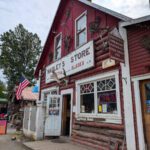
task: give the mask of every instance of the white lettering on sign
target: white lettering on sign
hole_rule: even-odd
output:
[[[94,66],[94,52],[93,41],[91,41],[89,42],[78,49],[69,54],[61,59],[52,64],[48,65],[46,68],[46,83],[51,83],[49,82],[55,81],[54,72],[56,73],[58,78],[60,79],[64,77],[64,71],[67,77],[68,76],[84,70]]]

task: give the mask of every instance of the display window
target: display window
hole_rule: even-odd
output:
[[[90,116],[103,117],[120,116],[121,118],[120,109],[120,100],[119,83],[119,79],[118,72],[104,74],[97,76],[91,77],[91,80],[90,78],[77,81],[76,83],[77,89],[77,98],[76,96],[77,102],[77,112],[78,116]]]

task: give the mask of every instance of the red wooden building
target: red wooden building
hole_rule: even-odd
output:
[[[123,39],[121,37],[119,33],[119,21],[127,21],[131,19],[127,17],[97,5],[87,0],[61,0],[55,17],[38,64],[35,73],[36,78],[40,78],[40,99],[41,107],[45,105],[46,113],[46,118],[44,126],[44,136],[71,136],[72,141],[92,147],[96,149],[104,149],[115,148],[117,149],[126,148],[134,150],[134,143],[130,140],[126,143],[125,125],[124,114],[125,116],[124,109],[123,93],[122,82],[122,67],[125,62],[124,55]]]
[[[134,102],[133,103],[134,121],[134,126],[133,130],[135,130],[136,148],[141,150],[150,149],[150,16],[145,16],[147,17],[144,17],[127,22],[122,23],[121,25],[126,31],[126,37],[128,38],[124,38],[126,47],[126,51],[127,50],[129,55],[126,58],[128,59],[129,65],[128,65],[130,73],[131,79],[131,85],[132,93],[131,97],[128,95],[129,100]]]

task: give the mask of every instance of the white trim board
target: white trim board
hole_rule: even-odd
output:
[[[146,148],[144,135],[143,124],[142,113],[141,102],[140,91],[139,82],[142,80],[150,79],[150,74],[146,74],[144,75],[140,75],[132,78],[133,83],[134,87],[135,100],[136,114],[137,122],[138,136],[139,146],[140,150],[145,150]]]
[[[150,72],[149,74],[145,74],[137,76],[132,77],[132,81],[136,81],[143,80],[150,79]]]
[[[119,31],[124,41],[124,48],[125,60],[125,64],[123,64],[121,63],[122,78],[123,92],[124,107],[125,125],[125,131],[126,137],[127,149],[130,150],[136,150],[136,146],[135,133],[134,123],[133,106],[132,98],[131,87],[130,71],[129,62],[129,58],[127,36],[126,30],[120,26],[119,27]]]
[[[121,24],[122,27],[124,27],[136,24],[148,21],[150,21],[150,15],[142,17],[135,19],[133,19],[129,21],[123,22]]]
[[[63,99],[63,95],[65,95],[70,94],[71,96],[71,104],[70,117],[70,135],[71,137],[72,127],[72,117],[73,113],[72,115],[73,109],[73,89],[71,88],[72,89],[63,90],[61,91],[62,101]]]

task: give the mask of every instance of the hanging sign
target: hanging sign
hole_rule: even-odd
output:
[[[52,64],[46,67],[46,83],[49,83],[56,80],[56,78],[59,79],[63,78],[63,77],[71,75],[79,72],[92,67],[94,66],[94,50],[93,41],[91,41],[89,42],[71,53],[59,60]]]

